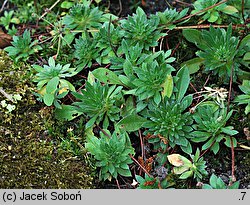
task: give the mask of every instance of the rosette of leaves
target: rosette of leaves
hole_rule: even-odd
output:
[[[207,105],[201,105],[197,107],[197,111],[193,116],[193,117],[195,121],[197,123],[192,126],[196,130],[192,132],[193,137],[191,140],[194,142],[204,142],[206,143],[202,146],[202,150],[211,149],[215,155],[216,154],[217,154],[220,148],[220,142],[224,140],[224,144],[228,147],[231,147],[231,140],[232,138],[232,143],[235,148],[237,145],[237,140],[233,137],[232,136],[237,134],[239,132],[235,130],[234,131],[233,126],[226,126],[227,121],[229,120],[232,115],[233,111],[232,109],[229,113],[227,113],[225,108],[219,110],[217,106]]]
[[[20,23],[20,20],[18,18],[14,17],[13,18],[14,11],[12,10],[8,12],[6,11],[4,12],[4,16],[0,17],[0,25],[3,25],[4,26],[6,30],[8,30],[11,23],[18,24]]]
[[[223,11],[223,13],[231,15],[238,12],[238,11],[234,6],[230,6],[225,3],[223,3],[210,9],[206,11],[202,12],[196,15],[202,15],[202,21],[203,21],[207,20],[208,22],[213,23],[215,22],[219,24],[222,22],[221,14]],[[214,5],[220,1],[218,0],[196,0],[193,5],[195,9],[192,12],[192,14],[200,11]]]
[[[122,37],[123,35],[122,31],[119,27],[115,28],[115,27],[111,22],[109,23],[107,22],[103,24],[102,28],[100,28],[100,31],[96,34],[95,38],[97,43],[96,46],[101,54],[102,62],[106,64],[110,63],[110,58],[115,56],[116,54],[116,48],[120,46]]]
[[[71,8],[69,14],[66,15],[63,19],[64,24],[70,29],[81,30],[85,31],[87,29],[99,28],[101,25],[102,19],[101,21],[103,12],[99,10],[99,7],[91,8],[89,4],[77,4]]]
[[[98,58],[100,55],[95,47],[95,43],[93,39],[80,37],[79,39],[76,39],[76,43],[74,45],[75,50],[74,52],[74,56],[77,60],[78,59],[76,63],[78,68],[80,70],[87,66],[90,67],[92,64],[92,60],[96,60],[99,62],[101,61]]]
[[[37,86],[39,96],[41,96],[44,102],[47,106],[51,106],[54,102],[54,104],[57,108],[61,108],[60,101],[57,99],[60,99],[64,97],[68,94],[69,90],[71,91],[75,91],[75,89],[73,85],[68,81],[63,78],[71,77],[77,74],[76,68],[70,68],[70,64],[63,65],[59,64],[56,64],[54,58],[50,57],[48,61],[48,65],[45,65],[42,67],[38,65],[34,65],[32,66],[35,70],[37,73],[33,81],[38,83]]]
[[[247,115],[250,111],[250,80],[243,80],[243,82],[241,86],[239,86],[240,90],[245,94],[240,95],[235,98],[235,102],[238,102],[239,105],[243,104],[247,104],[245,108],[245,114]]]
[[[202,185],[202,189],[239,189],[239,185],[240,185],[239,181],[235,182],[230,186],[227,186],[221,178],[216,176],[215,174],[212,174],[209,180],[209,184],[204,184]]]
[[[111,181],[112,177],[113,178],[117,179],[118,175],[129,177],[131,173],[128,165],[132,163],[130,156],[134,154],[134,149],[131,145],[130,140],[126,132],[118,134],[115,131],[111,136],[108,130],[104,130],[109,136],[100,133],[101,137],[99,138],[92,135],[87,137],[87,142],[85,145],[86,149],[92,154],[97,161],[95,166],[100,167],[99,179],[103,180],[107,179]]]
[[[13,36],[13,42],[11,42],[12,46],[7,47],[3,50],[7,51],[9,56],[16,62],[17,62],[21,59],[24,61],[26,61],[30,56],[31,55],[37,52],[42,49],[38,44],[37,46],[38,40],[36,40],[32,42],[32,39],[30,35],[30,31],[29,30],[25,30],[22,36]]]
[[[167,67],[167,64],[163,64],[159,65],[157,61],[151,61],[153,62],[146,63],[142,63],[142,66],[139,68],[134,70],[135,74],[138,75],[136,79],[132,81],[132,83],[135,87],[136,90],[135,93],[139,100],[144,100],[152,97],[157,106],[161,101],[162,97],[160,92],[164,90],[163,85],[166,80],[168,75],[170,75],[172,70]],[[173,58],[171,61],[174,60]]]
[[[158,106],[153,102],[149,103],[147,112],[143,113],[144,117],[147,117],[149,120],[142,125],[147,129],[146,133],[150,133],[154,136],[148,139],[149,142],[154,144],[155,150],[160,148],[164,151],[162,152],[166,151],[169,145],[173,148],[177,145],[186,153],[192,153],[192,148],[189,139],[192,138],[191,132],[193,131],[192,125],[193,121],[191,114],[189,112],[185,112],[186,108],[190,106],[192,102],[192,96],[186,96],[179,102],[176,100],[164,98],[164,99]]]
[[[119,120],[120,116],[119,115],[121,105],[123,101],[123,97],[121,93],[122,86],[115,87],[116,85],[111,86],[107,85],[103,85],[98,81],[91,84],[87,82],[84,90],[81,90],[81,93],[73,92],[73,94],[76,98],[81,100],[73,103],[77,110],[87,115],[90,119],[86,125],[87,128],[92,126],[96,123],[99,124],[103,120],[103,128],[107,128],[109,124],[109,120],[113,122]]]
[[[158,30],[159,21],[159,17],[157,16],[152,16],[148,19],[144,11],[139,7],[138,7],[135,14],[132,16],[128,16],[128,18],[120,21],[121,22],[121,26],[124,30],[124,37],[127,42],[128,42],[129,46],[135,46],[137,43],[144,48],[144,49],[149,50],[150,47],[158,46],[158,42],[157,42],[159,38],[165,35]]]
[[[193,176],[193,178],[197,180],[197,181],[201,181],[204,175],[205,176],[208,174],[206,170],[205,171],[206,165],[206,161],[204,161],[203,157],[200,157],[200,151],[201,150],[197,149],[195,155],[190,155],[191,159],[191,161],[185,157],[181,155],[177,154],[172,154],[167,156],[168,160],[171,164],[175,166],[173,169],[173,173],[176,174],[181,174],[179,178],[182,179],[186,179]]]
[[[157,12],[156,15],[160,18],[160,22],[159,24],[164,28],[172,29],[176,26],[173,23],[178,20],[182,18],[187,14],[188,10],[188,8],[184,9],[180,12],[179,12],[175,9],[168,9],[168,8],[163,12]]]
[[[188,41],[195,43],[200,50],[195,53],[201,58],[204,59],[205,71],[211,71],[214,75],[218,74],[220,77],[229,78],[231,75],[232,66],[234,66],[235,73],[237,73],[237,67],[234,63],[236,55],[237,55],[238,51],[237,47],[240,40],[232,35],[232,25],[230,25],[227,30],[219,28],[215,28],[211,26],[210,27],[209,31],[205,30],[201,32],[191,29],[184,31],[184,35]]]

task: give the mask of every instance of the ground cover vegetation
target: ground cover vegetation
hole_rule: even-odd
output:
[[[250,1],[237,0],[157,1],[117,1],[118,3],[102,0],[70,0],[64,1],[8,0],[3,2],[0,12],[0,45],[1,49],[0,66],[0,188],[127,188],[150,189],[182,188],[213,189],[226,189],[249,188],[250,140],[249,128],[250,124],[250,40],[249,27]],[[22,162],[25,157],[29,159],[30,166]],[[160,10],[156,6],[165,4],[165,8]],[[51,160],[55,161],[50,168]],[[15,173],[14,177],[8,173]]]

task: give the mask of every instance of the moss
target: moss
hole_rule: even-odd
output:
[[[9,95],[20,94],[22,99],[13,103],[0,93],[0,102],[4,100],[8,103],[17,106],[14,110],[10,112],[0,104],[0,188],[48,188],[52,189],[63,188],[94,188],[95,171],[91,164],[85,151],[81,149],[80,156],[76,156],[71,150],[63,149],[62,144],[62,138],[56,137],[58,130],[55,130],[52,136],[47,129],[56,124],[51,114],[52,110],[37,102],[32,93],[35,89],[31,82],[28,68],[23,63],[15,67],[4,52],[0,50],[0,87]]]

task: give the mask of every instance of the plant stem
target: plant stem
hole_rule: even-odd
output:
[[[230,136],[231,147],[232,161],[232,180],[231,180],[229,185],[233,185],[231,184],[236,181],[235,172],[235,158],[234,147],[233,143],[232,136]]]
[[[210,26],[211,26],[215,28],[227,28],[230,26],[228,25],[218,25],[204,24],[200,24],[202,25],[197,25],[183,26],[175,27],[174,30],[190,29],[199,29],[210,28]],[[246,27],[245,26],[244,24],[238,24],[236,25],[232,25],[233,30],[234,29]]]
[[[138,132],[139,134],[140,139],[142,154],[142,158],[144,161],[144,155],[145,157],[144,152],[144,144],[141,132],[140,128]]]
[[[119,190],[120,188],[121,190],[119,183],[117,179],[116,178],[116,182]]]
[[[227,112],[229,112],[230,101],[231,99],[232,86],[233,80],[234,67],[232,64],[231,72],[230,81],[229,90],[228,97],[228,101]]]
[[[199,14],[215,7],[228,1],[226,0],[222,0],[222,1],[215,4],[199,11],[193,14],[187,15],[189,16],[183,17],[183,18],[178,20],[172,23],[178,23],[182,21],[190,18],[197,15],[198,14]]]
[[[40,20],[41,19],[49,13],[61,0],[57,0],[50,8],[45,10],[45,11],[39,19]]]
[[[139,165],[146,174],[150,177],[152,177],[148,172],[136,159],[130,154],[131,155],[129,155],[132,160]]]

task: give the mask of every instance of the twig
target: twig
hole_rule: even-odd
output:
[[[172,23],[178,23],[182,21],[190,18],[204,12],[217,6],[226,2],[227,2],[227,0],[223,0],[223,1],[217,3],[213,5],[199,11],[193,14],[187,15],[189,16],[183,17],[183,18],[178,20]]]
[[[104,130],[98,125],[96,123],[96,125],[98,128],[99,129],[103,132],[103,134],[110,138],[112,137]]]
[[[112,50],[116,56],[117,58],[118,56],[115,49],[112,44],[111,37],[111,32],[110,34],[111,30],[110,32],[111,27],[112,17],[111,15],[110,18],[108,28],[108,38],[110,46]]]
[[[235,158],[234,147],[233,143],[232,136],[230,136],[231,147],[232,161],[232,180],[231,180],[229,185],[231,186],[233,182],[237,181],[236,180],[235,173]]]
[[[227,112],[229,112],[230,101],[231,99],[232,86],[233,80],[234,66],[232,65],[231,73],[230,78],[230,83],[229,87],[228,100]]]
[[[140,139],[142,154],[142,158],[144,161],[144,155],[145,157],[144,152],[145,152],[144,148],[144,144],[141,132],[140,128],[138,132],[139,134]]]
[[[152,177],[148,172],[136,159],[130,154],[130,158],[141,167],[144,172],[150,177]]]
[[[49,13],[61,0],[57,0],[49,9],[46,9],[46,10],[39,19],[40,20],[41,19]]]
[[[117,16],[121,16],[120,15],[122,11],[122,4],[121,0],[119,0],[119,5],[120,9],[117,15]]]
[[[197,25],[183,26],[175,27],[174,30],[190,29],[199,29],[210,28],[210,26],[214,27],[215,28],[227,28],[230,26],[228,25],[218,25],[204,24],[200,24],[202,25]],[[235,29],[239,28],[243,28],[246,26],[243,24],[239,24],[235,25],[232,25],[232,28]]]
[[[192,6],[192,4],[184,2],[179,0],[175,0],[175,2],[188,6]]]
[[[208,148],[202,153],[201,154],[199,157],[200,159],[209,149],[210,151],[210,148],[214,145],[215,141],[214,141],[209,148]]]
[[[12,102],[14,102],[14,100],[11,95],[10,95],[4,91],[2,87],[0,87],[0,93],[5,97]]]
[[[9,0],[5,0],[3,3],[3,4],[0,10],[0,13],[3,11],[5,6],[8,1]]]
[[[120,188],[121,190],[119,183],[117,179],[116,178],[116,182],[119,190]]]

